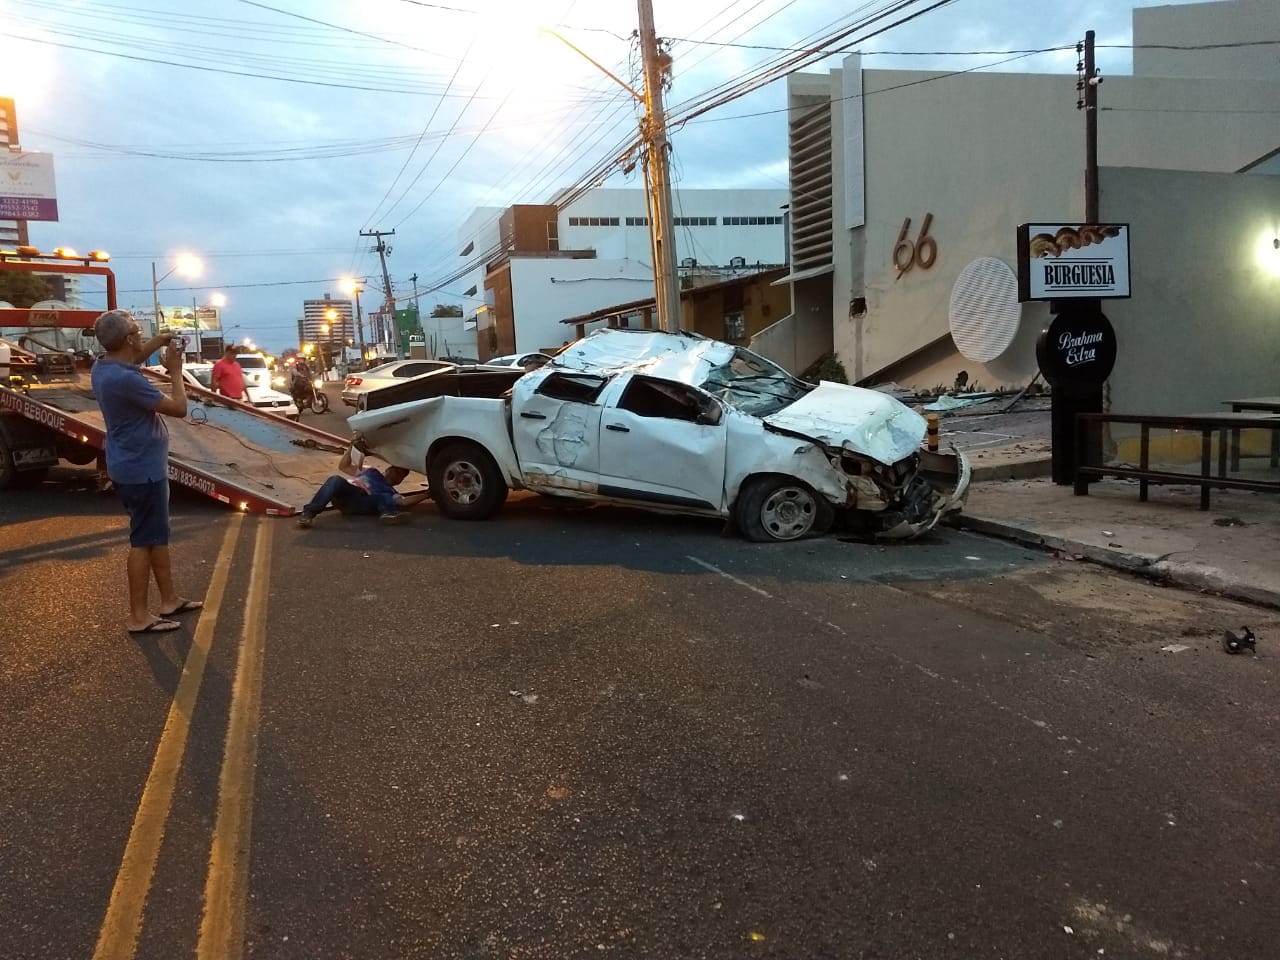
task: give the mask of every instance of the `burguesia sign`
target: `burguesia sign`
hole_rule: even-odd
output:
[[[1127,224],[1054,224],[1033,223],[1019,225],[1017,236],[1019,301],[1126,298],[1130,297],[1129,229]]]

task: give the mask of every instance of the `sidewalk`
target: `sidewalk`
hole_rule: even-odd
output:
[[[974,479],[965,509],[954,521],[960,528],[1053,550],[1190,589],[1205,590],[1247,602],[1280,608],[1280,496],[1242,491],[1212,491],[1210,511],[1200,511],[1198,486],[1151,486],[1148,503],[1139,502],[1137,482],[1104,479],[1091,485],[1089,496],[1075,496],[1071,486],[1056,486],[1051,480],[1048,437],[1023,439],[1016,443],[968,450],[974,466]],[[944,424],[944,441],[961,442],[961,424]]]

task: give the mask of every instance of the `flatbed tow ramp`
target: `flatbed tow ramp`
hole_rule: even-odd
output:
[[[273,415],[193,385],[187,385],[188,413],[186,419],[163,417],[170,437],[169,481],[246,512],[283,516],[293,516],[327,477],[336,471],[337,459],[350,441],[329,433]],[[0,385],[0,413],[28,421],[22,435],[20,457],[25,468],[38,471],[56,463],[60,453],[66,456],[68,441],[80,451],[71,462],[88,463],[105,448],[105,428],[101,412],[85,370],[66,380],[29,384],[20,390]],[[167,393],[169,377],[145,370],[141,371]],[[95,453],[85,457],[87,447]]]

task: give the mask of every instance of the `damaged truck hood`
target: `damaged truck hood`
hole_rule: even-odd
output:
[[[805,437],[831,448],[848,450],[890,465],[908,457],[918,451],[926,433],[926,422],[920,414],[888,395],[863,388],[823,381],[818,387],[781,410],[762,418],[767,426],[781,432]]]

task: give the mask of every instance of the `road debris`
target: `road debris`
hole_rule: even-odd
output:
[[[1228,654],[1240,654],[1247,650],[1256,654],[1256,637],[1249,628],[1246,626],[1241,628],[1241,633],[1238,634],[1229,629],[1224,631],[1223,648]]]
[[[1160,648],[1161,652],[1175,653],[1179,653],[1191,648],[1185,644],[1172,643],[1174,644],[1168,644]]]

